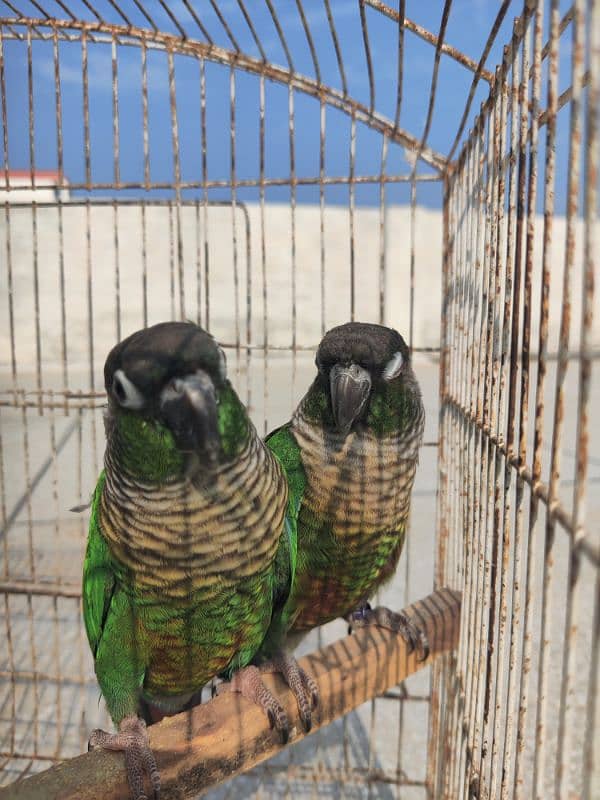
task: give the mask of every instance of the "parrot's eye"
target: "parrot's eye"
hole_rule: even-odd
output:
[[[140,409],[144,404],[144,400],[143,396],[134,384],[130,381],[122,370],[117,370],[113,376],[112,389],[115,397],[121,406],[132,409]]]
[[[391,381],[399,375],[403,365],[404,361],[402,354],[399,350],[391,358],[386,365],[383,371],[382,376],[385,381]]]

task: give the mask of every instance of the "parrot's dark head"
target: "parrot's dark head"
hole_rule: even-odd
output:
[[[420,393],[410,363],[409,349],[401,335],[393,329],[375,324],[352,322],[331,329],[322,340],[317,351],[316,360],[318,374],[313,385],[313,391],[327,401],[320,419],[326,427],[333,427],[345,436],[360,425],[367,425],[376,432],[383,433],[402,424],[402,417],[413,403],[420,403]]]
[[[197,325],[189,322],[165,322],[136,332],[115,346],[108,355],[104,368],[105,385],[109,401],[108,429],[116,424],[127,441],[128,449],[139,453],[141,471],[150,462],[161,464],[166,460],[181,463],[192,460],[201,467],[211,469],[223,459],[232,455],[245,440],[249,423],[246,413],[227,378],[225,354],[213,337]]]

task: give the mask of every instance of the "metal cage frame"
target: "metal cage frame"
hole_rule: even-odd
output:
[[[303,33],[310,71],[301,72],[288,26],[273,0],[252,6],[243,0],[224,4],[118,2],[2,1],[0,23],[0,84],[4,185],[3,242],[10,351],[0,396],[0,458],[3,621],[7,646],[0,672],[3,732],[0,759],[11,781],[74,752],[62,743],[65,729],[83,725],[70,719],[69,692],[78,692],[88,706],[95,684],[85,660],[79,605],[80,585],[41,568],[32,498],[43,484],[54,510],[44,523],[59,542],[65,468],[82,504],[100,457],[99,411],[105,398],[95,375],[107,337],[94,315],[96,225],[100,214],[111,215],[116,338],[125,326],[121,305],[125,282],[123,226],[136,213],[143,291],[141,324],[149,324],[152,230],[160,216],[168,246],[168,308],[173,319],[193,315],[210,329],[215,313],[209,216],[229,214],[235,325],[224,341],[249,406],[267,431],[275,358],[289,355],[293,395],[303,363],[328,325],[328,228],[333,224],[326,193],[339,186],[347,193],[348,313],[353,320],[361,311],[357,191],[376,186],[371,313],[378,323],[393,321],[386,297],[390,268],[388,189],[403,186],[408,198],[407,338],[419,358],[439,358],[439,429],[429,431],[425,445],[438,453],[437,532],[434,584],[463,593],[459,651],[435,661],[429,683],[398,689],[371,703],[365,763],[348,754],[351,720],[340,725],[344,766],[339,770],[317,757],[314,767],[288,758],[257,769],[256,774],[289,794],[292,781],[363,787],[369,797],[394,790],[432,798],[592,797],[599,784],[597,707],[600,540],[585,511],[591,493],[592,379],[599,352],[596,307],[600,93],[600,1],[576,0],[562,13],[559,0],[502,0],[478,59],[461,52],[445,40],[453,2],[445,0],[437,34],[407,17],[405,0],[395,9],[378,0],[360,0],[352,6],[358,23],[368,89],[360,98],[354,92],[331,0],[320,9],[332,59],[324,64],[307,2],[295,0],[296,23]],[[434,183],[443,191],[440,342],[432,344],[417,330],[418,198],[422,186]],[[54,91],[56,154],[55,198],[39,201],[24,194],[41,189],[36,162],[35,46],[51,47],[50,76]],[[289,341],[271,335],[270,192],[288,192],[291,330]],[[123,175],[119,55],[125,47],[139,53],[142,157],[136,180]],[[97,178],[90,120],[90,52],[97,47],[110,56],[112,176]],[[9,165],[12,117],[8,103],[7,68],[13,43],[26,50],[28,175],[16,183]],[[209,175],[207,66],[228,70],[230,158],[226,177]],[[83,162],[80,180],[67,180],[63,102],[64,46],[79,47]],[[299,194],[314,188],[317,265],[312,274],[321,311],[307,334],[299,327],[298,288],[302,267]],[[434,48],[424,127],[418,135],[400,126],[410,67],[403,56],[408,35]],[[469,74],[464,107],[444,154],[430,145],[440,71],[448,60]],[[75,222],[83,232],[83,287],[87,317],[80,352],[86,368],[74,368],[65,287],[69,280],[68,230]],[[170,178],[156,177],[152,158],[149,89],[152,57],[160,53],[171,137]],[[183,164],[177,89],[179,57],[194,63],[199,115],[199,162],[191,171]],[[255,177],[244,177],[237,159],[239,74],[253,75],[258,95],[258,157]],[[23,225],[31,226],[31,369],[20,366],[17,268]],[[274,138],[289,150],[289,174],[268,175],[267,95],[273,85],[287,87],[287,131]],[[41,218],[47,212],[55,215],[60,306],[55,322],[44,322]],[[370,22],[394,27],[398,57],[392,113],[379,111],[378,70],[385,57],[371,45]],[[411,704],[425,708],[428,745],[421,778],[408,776],[402,757],[404,715]],[[318,174],[299,166],[297,96],[311,97],[318,110]],[[397,704],[399,724],[394,769],[377,766],[375,721],[379,702]],[[347,115],[348,174],[329,175],[327,116],[333,109]],[[377,173],[357,166],[357,137],[365,129],[378,133],[381,148]],[[46,701],[55,712],[54,748],[43,748],[40,709]],[[494,72],[487,64],[512,11],[513,33]],[[562,166],[568,171],[564,223],[558,219],[554,182]],[[16,435],[24,473],[12,490],[9,441]],[[60,648],[66,628],[73,628],[78,667],[71,671]],[[28,534],[15,562],[7,536],[17,522]],[[82,547],[86,523],[78,518],[66,557]],[[37,628],[52,629],[51,653],[40,654]],[[407,153],[407,170],[390,167],[394,147]],[[43,348],[52,334],[58,343],[50,370]],[[563,488],[567,458],[573,458],[572,492]],[[552,254],[561,253],[562,273],[558,296]],[[33,719],[20,720],[19,703],[34,702]],[[560,46],[571,36],[568,67],[560,64]],[[466,129],[476,97],[484,99],[471,129]],[[406,599],[411,559],[405,557],[402,577]],[[266,19],[274,32],[273,44],[260,34]],[[250,380],[251,365],[259,364],[263,383]],[[567,160],[556,141],[567,136]],[[566,426],[575,443],[567,455]],[[569,79],[561,92],[559,78],[565,70]]]

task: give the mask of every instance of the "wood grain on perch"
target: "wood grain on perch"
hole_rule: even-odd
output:
[[[436,655],[455,648],[458,643],[460,615],[460,594],[443,588],[407,608],[406,612],[426,630],[431,650],[428,661],[418,663],[416,653],[408,654],[405,642],[399,635],[378,628],[364,629],[300,660],[300,664],[316,678],[320,691],[320,705],[313,717],[313,732],[391,688],[429,663]],[[162,781],[161,800],[182,800],[198,794],[276,754],[282,747],[277,733],[271,730],[263,712],[236,694],[226,693],[192,710],[164,720],[150,729],[150,742],[157,759]],[[129,795],[122,753],[96,751],[73,758],[18,783],[0,790],[0,800],[90,800],[101,797],[105,800],[128,799]],[[299,725],[295,698],[278,677],[266,675],[265,681],[283,703],[292,722],[296,721],[290,741],[298,741],[306,735]]]

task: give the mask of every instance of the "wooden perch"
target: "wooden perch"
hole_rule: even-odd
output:
[[[150,729],[150,743],[156,757],[162,780],[161,800],[181,800],[195,796],[273,756],[282,749],[278,734],[271,730],[264,712],[236,694],[224,693],[211,701],[179,715],[165,719]],[[302,659],[299,663],[317,680],[320,691],[320,704],[313,716],[313,732],[391,688],[427,664],[437,655],[456,647],[459,633],[460,595],[443,588],[405,610],[427,633],[431,651],[428,661],[418,662],[415,652],[409,655],[404,640],[390,631],[377,628],[364,629]],[[39,774],[0,790],[0,800],[92,800],[101,796],[105,800],[129,799],[129,794],[122,753],[94,751],[63,762]],[[265,682],[277,695],[286,709],[291,723],[296,722],[291,735],[292,743],[306,736],[299,723],[295,699],[278,676],[265,675]]]

